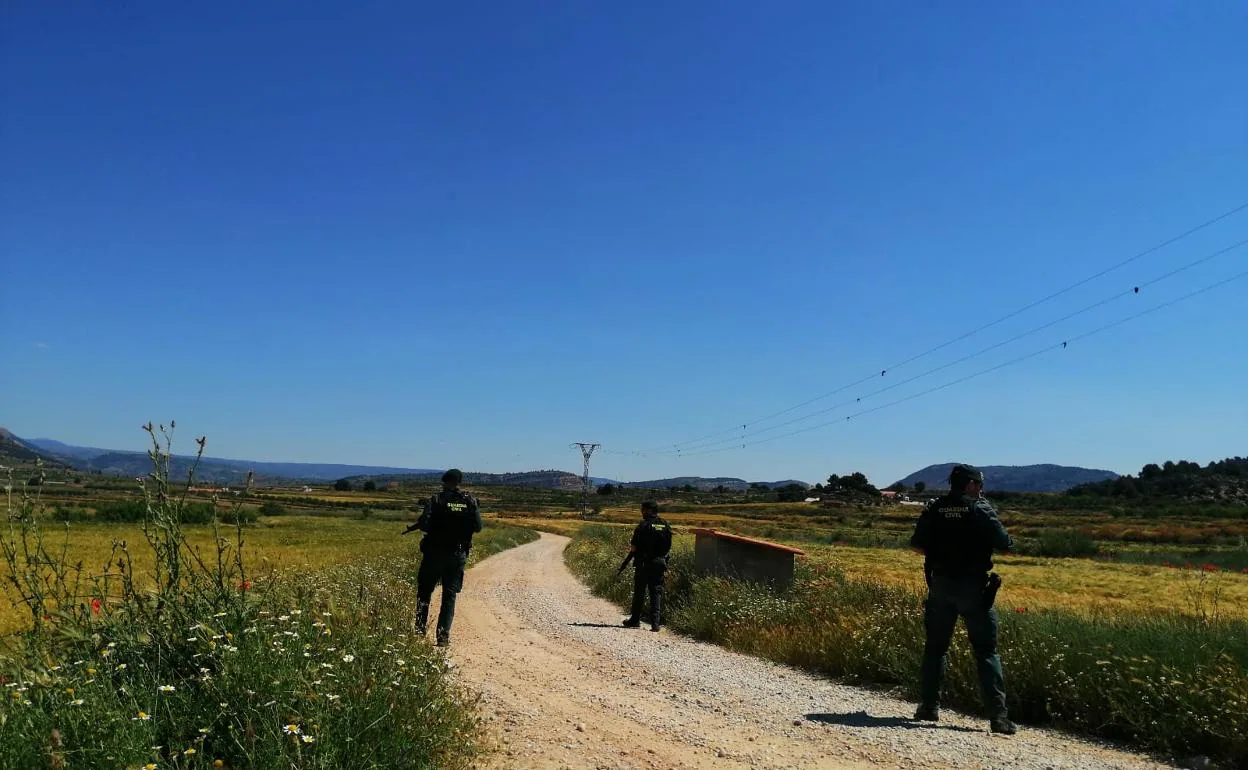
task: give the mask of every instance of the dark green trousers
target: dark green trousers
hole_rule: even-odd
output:
[[[440,641],[448,639],[454,615],[457,593],[462,589],[467,555],[461,552],[433,552],[424,554],[417,575],[417,597],[416,620],[417,630],[423,634],[426,628],[431,597],[434,589],[440,582],[442,586],[441,605],[437,621],[437,639]]]
[[[921,670],[921,690],[922,704],[930,706],[938,706],[941,686],[947,665],[947,653],[959,616],[963,619],[972,647],[984,702],[990,717],[1007,715],[1003,672],[997,649],[998,637],[998,623],[995,609],[985,606],[983,599],[984,577],[957,578],[933,576],[926,601],[924,618],[926,640]]]
[[[634,590],[629,621],[635,623],[640,621],[644,601],[648,592],[650,605],[650,623],[656,627],[661,625],[664,576],[667,568],[666,559],[660,557],[646,562],[638,561],[635,569]]]

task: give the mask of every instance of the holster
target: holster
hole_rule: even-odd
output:
[[[983,596],[984,606],[989,609],[993,607],[997,593],[1002,583],[1002,578],[998,573],[990,572],[987,577],[983,590]]]

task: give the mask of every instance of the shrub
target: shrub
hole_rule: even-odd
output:
[[[136,522],[143,521],[147,513],[146,505],[139,501],[102,502],[95,506],[95,518],[100,521],[111,522]]]
[[[260,515],[269,516],[278,516],[286,514],[286,509],[278,503],[273,501],[266,501],[260,506],[259,513]]]
[[[91,518],[90,512],[81,507],[75,506],[57,505],[52,512],[53,518],[59,521],[64,522],[82,521]]]
[[[1087,534],[1071,529],[1049,529],[1042,532],[1037,539],[1038,550],[1040,555],[1054,557],[1079,557],[1095,555],[1099,549],[1096,541]]]

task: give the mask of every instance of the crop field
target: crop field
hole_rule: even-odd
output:
[[[1186,568],[1086,559],[1003,555],[994,559],[1005,580],[997,601],[1002,611],[1023,612],[1052,609],[1067,610],[1090,616],[1129,612],[1135,613],[1174,612],[1194,616],[1248,618],[1248,573],[1208,569],[1202,565]],[[803,549],[806,563],[836,568],[852,579],[876,581],[917,591],[922,589],[922,557],[909,549],[816,543],[809,538],[792,538],[781,536],[767,538]],[[764,535],[756,528],[727,516],[712,520],[701,515],[664,514],[679,533],[708,526],[751,536]],[[591,522],[569,517],[555,518],[528,517],[520,519],[531,527],[571,537]],[[623,529],[636,521],[635,517],[629,521],[593,522]]]
[[[1149,578],[1135,565],[1098,564],[1087,559],[1021,559],[1000,564],[1006,583],[997,599],[1010,714],[1025,724],[1053,724],[1077,732],[1128,742],[1164,753],[1210,755],[1239,766],[1248,759],[1248,623],[1242,606],[1248,576],[1201,571],[1181,577],[1159,573],[1164,587],[1142,597],[1129,597],[1132,590],[1148,590]],[[756,584],[703,574],[694,565],[692,536],[678,532],[669,568],[664,616],[672,629],[737,650],[832,676],[851,683],[888,686],[912,699],[917,698],[919,661],[923,647],[922,588],[915,579],[920,557],[900,550],[816,546],[798,566],[795,583],[790,590],[775,592]],[[631,582],[617,578],[616,567],[628,547],[626,525],[587,525],[558,519],[534,525],[575,535],[564,556],[570,568],[600,594],[625,607],[631,593]],[[975,670],[964,633],[955,634],[945,703],[975,713],[980,707]],[[1205,591],[1204,599],[1189,598],[1188,590]],[[1223,591],[1219,604],[1211,601],[1208,592]]]
[[[400,523],[337,517],[282,516],[260,518],[255,525],[246,527],[243,532],[245,557],[255,571],[284,571],[292,568],[313,569],[376,558],[419,557],[417,536],[400,536],[404,526]],[[113,554],[113,541],[126,543],[132,554],[135,573],[148,574],[153,566],[153,555],[146,545],[141,525],[75,522],[67,527],[49,524],[44,536],[57,551],[64,547],[71,562],[82,561],[85,567],[97,573],[102,572]],[[205,555],[214,553],[212,530],[206,526],[185,526],[188,544]],[[16,630],[26,618],[12,602],[0,599],[0,634]],[[10,599],[12,587],[5,585],[0,595]],[[235,528],[226,526],[222,533],[232,537]]]

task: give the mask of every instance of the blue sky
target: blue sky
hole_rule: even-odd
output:
[[[1248,201],[1248,6],[1231,0],[1203,3],[580,3],[418,5],[397,3],[8,3],[0,47],[0,254],[0,423],[22,436],[140,449],[142,421],[177,419],[187,448],[204,433],[214,456],[500,470],[580,467],[569,441],[602,441],[595,474],[627,479],[693,474],[814,480],[859,469],[883,484],[931,462],[1070,463],[1133,472],[1146,462],[1185,458],[1202,462],[1248,451],[1248,279],[1056,351],[858,419],[744,449],[685,457],[629,454],[738,426],[864,377],[1008,313]],[[1248,210],[885,377],[917,375],[1248,238]],[[862,403],[862,409],[957,379],[1248,269],[1244,247],[1047,330]],[[874,381],[785,416],[794,417],[879,388]]]

